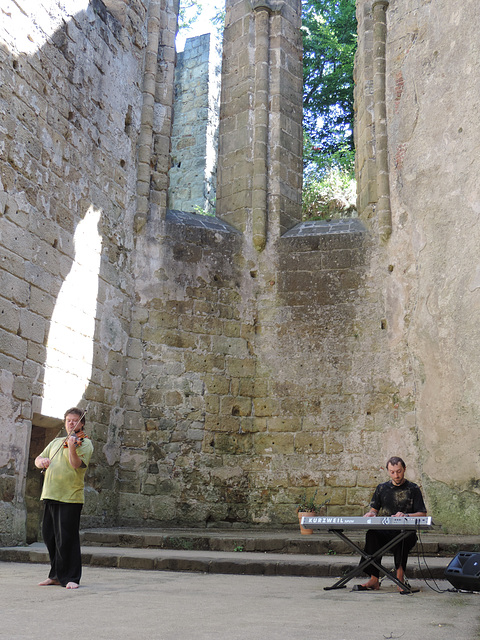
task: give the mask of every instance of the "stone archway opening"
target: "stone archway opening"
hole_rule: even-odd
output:
[[[43,476],[38,468],[34,464],[35,459],[42,451],[45,447],[56,435],[63,425],[61,420],[50,418],[34,413],[32,421],[32,426],[28,456],[28,461],[25,494],[26,520],[26,543],[30,544],[41,539],[41,527],[42,507],[40,499],[43,483]]]
[[[302,14],[304,49],[303,64],[304,74],[303,97],[303,165],[302,220],[319,220],[357,217],[353,137],[353,65],[356,24],[354,0],[343,0],[324,10],[332,13],[326,20],[312,0],[298,5]],[[177,35],[177,57],[171,162],[169,178],[168,208],[200,214],[217,215],[217,179],[222,41],[223,29],[208,22],[207,16],[219,11],[220,1],[185,32],[193,36],[186,38],[180,26],[181,39]],[[312,94],[328,95],[329,91],[333,96],[317,118],[318,106]],[[277,4],[255,2],[255,12],[263,4],[271,15],[278,9]],[[330,22],[329,32],[324,34],[318,53],[312,48]],[[275,54],[268,61],[270,80],[275,70]],[[254,70],[261,69],[257,43]],[[312,134],[312,123],[319,121],[320,132]],[[330,39],[338,41],[336,50],[331,52]],[[224,71],[228,71],[231,60],[223,60]],[[317,83],[319,77],[326,77],[318,90]],[[272,160],[271,152],[264,162],[266,167]],[[310,29],[321,29],[309,38]],[[258,181],[258,157],[254,161]],[[324,132],[329,126],[331,130],[329,137]],[[252,131],[260,130],[258,121]],[[328,142],[318,143],[319,137]],[[312,59],[316,68],[310,69]],[[344,15],[349,18],[344,26]],[[255,138],[257,147],[262,143]],[[338,14],[340,4],[342,15]]]

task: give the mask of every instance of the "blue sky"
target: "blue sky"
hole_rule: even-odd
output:
[[[176,47],[177,51],[183,51],[186,39],[190,37],[201,35],[212,32],[216,29],[211,23],[212,18],[225,4],[225,0],[202,0],[202,12],[198,20],[194,23],[190,29],[186,30],[181,30],[176,39]]]

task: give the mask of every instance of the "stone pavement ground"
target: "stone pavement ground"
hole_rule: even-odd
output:
[[[445,591],[437,593],[420,581],[411,581],[422,590],[414,595],[400,596],[393,585],[384,585],[379,592],[353,592],[349,589],[325,591],[332,579],[326,578],[235,575],[115,569],[86,566],[79,590],[67,590],[60,587],[40,587],[36,584],[45,578],[48,568],[45,564],[0,562],[0,640],[31,640],[38,637],[54,640],[226,640],[291,640],[299,638],[323,640],[480,640],[480,594]],[[450,588],[449,582],[437,581],[436,586],[442,590]]]
[[[350,548],[330,533],[301,536],[298,531],[154,529],[140,528],[85,529],[81,534],[84,571],[81,588],[72,592],[58,587],[38,587],[37,583],[46,577],[48,570],[48,555],[42,542],[27,546],[0,548],[0,639],[17,640],[42,635],[54,640],[61,637],[89,639],[116,638],[176,639],[283,640],[312,636],[321,640],[431,639],[480,640],[480,593],[453,592],[453,586],[444,580],[444,570],[459,551],[479,552],[479,536],[449,536],[436,531],[422,534],[417,553],[411,553],[407,574],[412,586],[419,587],[421,592],[411,595],[399,595],[393,583],[385,579],[380,592],[352,592],[350,588],[362,578],[354,578],[344,590],[324,591],[359,562],[357,556],[348,553]],[[365,534],[351,532],[359,545]],[[384,565],[392,567],[391,556],[386,556]],[[71,626],[77,616],[83,623]]]

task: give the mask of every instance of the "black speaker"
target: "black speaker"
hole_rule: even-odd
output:
[[[469,591],[480,591],[480,553],[468,552],[459,552],[445,570],[444,574],[447,580],[457,589]]]

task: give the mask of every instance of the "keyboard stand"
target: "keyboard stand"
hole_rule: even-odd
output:
[[[351,540],[343,533],[343,529],[329,529],[329,532],[333,533],[357,552],[363,559],[358,566],[350,571],[333,585],[329,587],[324,587],[324,590],[330,590],[344,588],[351,579],[363,573],[363,569],[371,563],[386,577],[398,585],[402,591],[410,594],[415,591],[407,584],[401,581],[390,571],[383,566],[377,559],[382,556],[394,546],[406,538],[412,531],[412,529],[404,530],[398,530],[398,534],[372,555],[366,554],[364,550]]]

